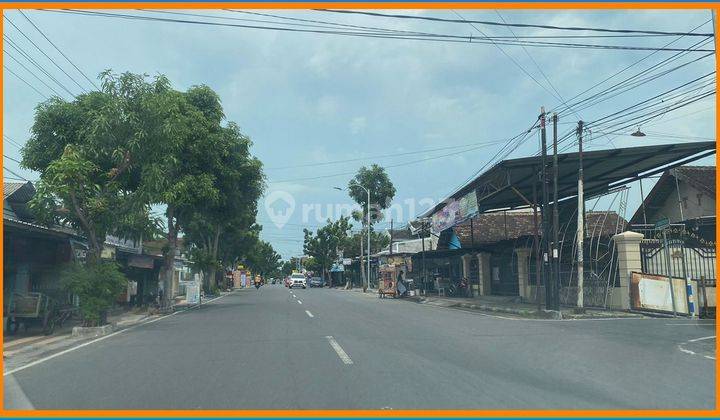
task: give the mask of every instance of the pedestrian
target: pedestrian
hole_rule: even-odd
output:
[[[399,293],[399,297],[405,294],[407,290],[407,287],[404,281],[404,271],[400,270],[397,277],[396,288],[396,289]]]

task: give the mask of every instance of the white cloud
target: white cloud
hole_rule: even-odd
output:
[[[355,135],[360,133],[364,131],[367,125],[367,121],[366,117],[362,116],[358,116],[360,117],[355,117],[350,121],[349,126],[351,133]]]

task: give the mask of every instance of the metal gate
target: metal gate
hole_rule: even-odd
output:
[[[678,239],[668,239],[666,244],[660,239],[644,239],[640,245],[642,272],[646,274],[687,278],[694,280],[705,280],[705,284],[709,286],[715,286],[716,278],[716,251],[714,247],[708,247],[698,246],[689,241]]]

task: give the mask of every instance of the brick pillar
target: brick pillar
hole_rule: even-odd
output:
[[[461,256],[462,266],[462,274],[464,278],[470,279],[470,261],[473,255],[467,254]],[[473,289],[469,286],[470,290],[472,290]]]
[[[614,292],[616,291],[620,293],[620,309],[630,309],[630,299],[629,288],[632,272],[642,272],[641,264],[640,243],[644,236],[639,233],[627,231],[613,236],[617,249],[617,257],[619,268],[619,272],[620,288],[614,288]]]
[[[482,252],[477,254],[478,261],[479,277],[479,294],[482,296],[491,294],[491,279],[490,258],[490,254],[488,253]]]
[[[531,248],[520,248],[514,250],[517,255],[517,273],[518,279],[519,295],[523,300],[527,300],[530,295],[528,288],[529,262],[529,257],[531,252]]]

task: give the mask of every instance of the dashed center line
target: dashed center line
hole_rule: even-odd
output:
[[[300,304],[302,304],[302,301],[298,300],[296,301]]]
[[[325,336],[331,346],[335,351],[344,364],[349,365],[353,364],[352,360],[332,336]]]
[[[310,311],[307,310],[305,311],[307,315],[311,318],[315,317],[314,316]]]

